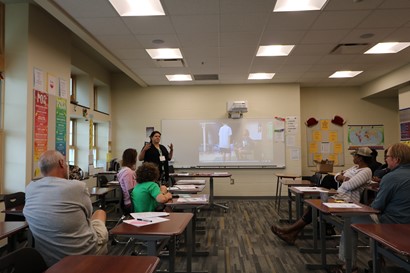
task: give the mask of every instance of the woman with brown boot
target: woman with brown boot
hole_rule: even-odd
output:
[[[335,181],[341,184],[337,190],[338,194],[336,196],[349,201],[360,202],[360,197],[366,185],[371,181],[372,175],[372,170],[368,167],[372,159],[371,154],[371,149],[367,147],[362,147],[351,153],[353,156],[353,160],[354,166],[345,171],[338,173],[333,177]],[[281,227],[274,225],[271,226],[271,231],[282,240],[291,245],[294,245],[298,235],[304,227],[312,222],[312,211],[311,207],[308,207],[303,216],[293,224],[287,227]]]

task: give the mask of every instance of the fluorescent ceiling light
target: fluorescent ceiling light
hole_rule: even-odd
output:
[[[319,10],[321,10],[327,1],[328,0],[277,0],[276,4],[274,8],[273,12],[281,12],[298,11]]]
[[[404,49],[410,45],[410,43],[408,42],[386,42],[384,43],[379,43],[374,46],[364,53],[365,54],[381,54],[396,53]]]
[[[158,49],[146,49],[147,53],[151,56],[152,59],[183,59],[182,54],[179,48],[162,48]]]
[[[334,73],[328,78],[349,78],[354,77],[363,72],[364,71],[338,71]]]
[[[275,74],[276,73],[250,73],[248,77],[249,80],[261,80],[272,79]]]
[[[120,16],[153,16],[166,15],[159,0],[109,0]]]
[[[294,45],[271,45],[267,46],[260,46],[256,55],[257,56],[287,56],[291,52],[294,47]]]
[[[192,78],[190,74],[176,74],[172,75],[166,75],[166,76],[169,82],[170,81],[192,81]]]

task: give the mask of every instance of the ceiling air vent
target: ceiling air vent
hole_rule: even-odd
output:
[[[369,45],[368,43],[347,43],[345,44],[340,44],[331,50],[330,54],[343,54],[341,55],[348,54],[362,54],[368,49]]]
[[[219,80],[219,78],[218,74],[195,74],[193,76],[195,81],[196,80],[203,80],[201,81],[210,80]]]
[[[172,68],[173,67],[185,67],[185,63],[184,63],[183,59],[156,59],[155,62],[158,67]]]

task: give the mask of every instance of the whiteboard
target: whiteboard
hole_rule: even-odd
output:
[[[285,160],[284,121],[281,125],[277,120],[271,119],[243,119],[192,120],[162,120],[161,143],[166,146],[173,142],[174,147],[173,164],[175,168],[219,167],[244,168],[248,167],[273,168],[285,168]]]

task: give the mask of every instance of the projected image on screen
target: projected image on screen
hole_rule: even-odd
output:
[[[273,157],[272,137],[273,131],[272,124],[258,121],[237,122],[228,120],[224,122],[204,122],[200,124],[203,136],[202,137],[203,140],[198,147],[199,151],[198,158],[200,164],[209,164],[225,162],[229,165],[231,163],[245,162],[251,164],[262,162],[270,162]]]
[[[172,142],[174,145],[174,166],[180,166],[269,166],[280,165],[284,166],[284,142],[280,143],[274,140],[274,122],[270,119],[225,119],[221,120],[162,120],[162,141],[163,145],[167,145]]]

